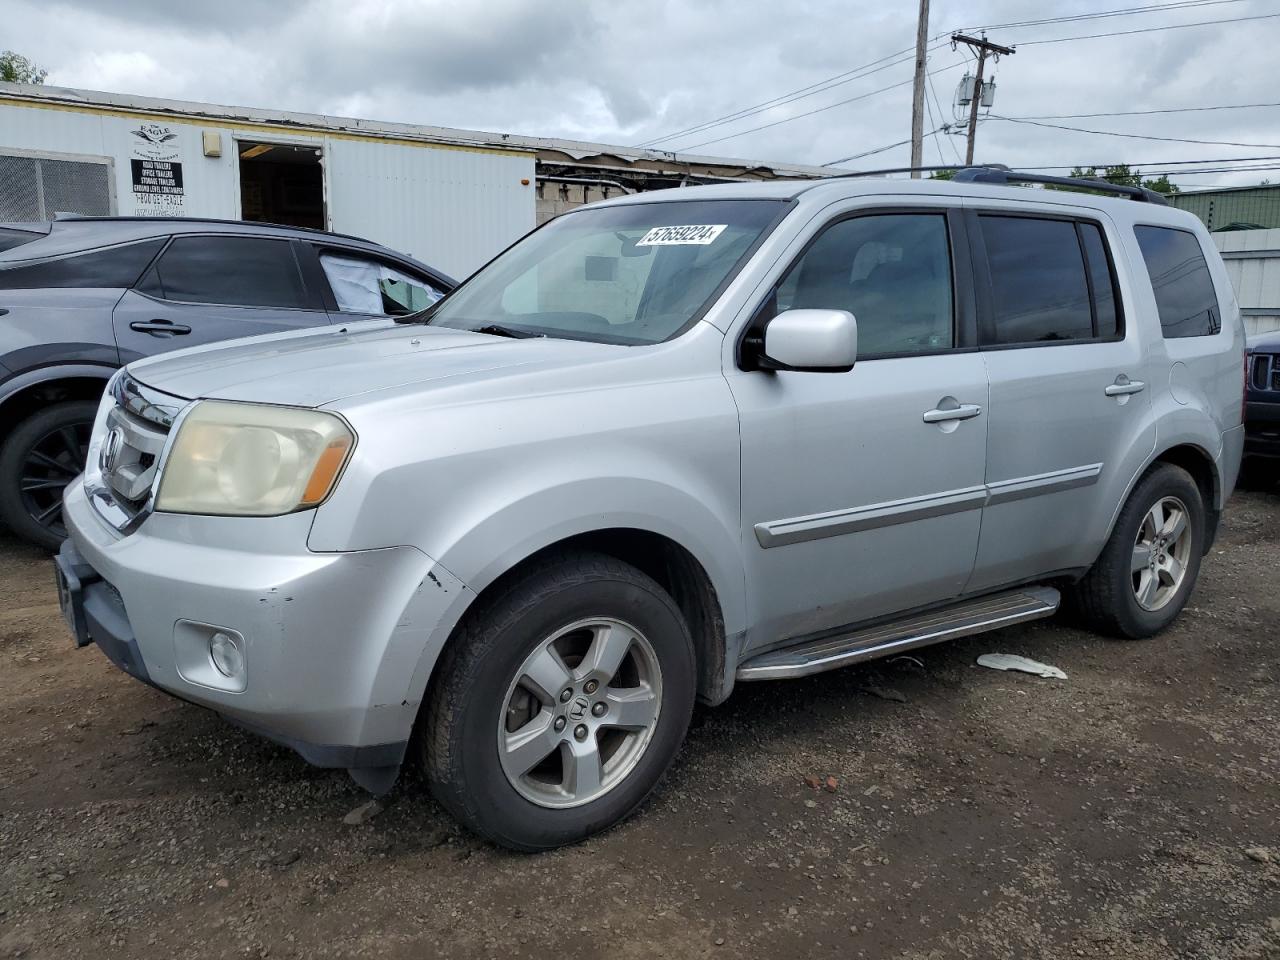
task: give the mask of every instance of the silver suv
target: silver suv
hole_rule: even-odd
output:
[[[1118,637],[1145,638],[1165,628],[1186,603],[1238,472],[1242,443],[1244,332],[1223,266],[1202,224],[1140,189],[1110,197],[1009,185],[1037,178],[971,168],[950,183],[847,178],[672,190],[582,207],[527,236],[431,309],[401,320],[275,335],[137,361],[115,377],[96,417],[86,473],[65,494],[69,539],[57,559],[62,605],[80,646],[93,642],[131,675],[290,746],[314,764],[345,768],[371,792],[388,791],[412,750],[442,803],[471,829],[513,849],[538,850],[574,841],[617,822],[645,800],[680,747],[695,701],[723,702],[737,681],[796,677],[1053,614],[1063,594],[1095,629]]]

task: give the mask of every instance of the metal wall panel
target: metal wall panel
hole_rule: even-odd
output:
[[[1267,228],[1280,228],[1280,185],[1268,185],[1245,189],[1193,191],[1170,195],[1168,199],[1171,205],[1191,212],[1203,221],[1210,230],[1217,230],[1235,223],[1255,224]]]
[[[1280,229],[1218,232],[1212,235],[1221,253],[1243,315],[1247,332],[1251,334],[1280,329]]]
[[[440,147],[329,138],[326,143],[325,160],[331,228],[359,234],[405,252],[462,279],[535,225],[534,159],[529,155],[492,153]]]
[[[467,275],[535,225],[534,157],[528,154],[301,131],[287,124],[253,126],[183,117],[146,118],[122,112],[0,103],[0,150],[69,159],[77,156],[110,160],[114,179],[115,211],[121,215],[176,215],[240,219],[238,140],[311,145],[323,151],[327,218],[331,230],[363,236],[407,253],[459,278]],[[135,191],[133,160],[181,166],[182,190],[161,202]],[[204,157],[203,132],[218,133],[223,156]]]

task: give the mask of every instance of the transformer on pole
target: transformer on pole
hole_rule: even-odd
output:
[[[986,58],[990,55],[996,62],[1001,55],[1011,55],[1016,52],[1013,48],[1001,46],[988,41],[985,36],[977,38],[962,34],[953,34],[951,38],[953,49],[961,42],[977,52],[977,65],[976,76],[967,76],[962,79],[960,88],[957,93],[957,104],[968,109],[969,116],[965,165],[972,165],[973,160],[979,105],[987,109],[993,104],[995,88],[994,80],[984,81],[984,70]]]

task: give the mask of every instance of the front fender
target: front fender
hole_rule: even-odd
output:
[[[343,410],[357,433],[356,451],[330,500],[319,508],[307,543],[315,551],[348,551],[409,544],[429,556],[467,588],[464,596],[424,641],[422,660],[405,699],[420,699],[448,634],[474,598],[510,569],[542,549],[577,535],[619,529],[645,531],[678,543],[702,565],[719,600],[726,635],[733,636],[746,627],[745,577],[740,556],[740,457],[737,412],[724,379],[717,374],[620,383],[606,371],[584,366],[577,376],[609,382],[595,389],[539,391],[526,384],[518,398],[472,402],[443,403],[440,389],[405,398],[375,399]]]
[[[456,574],[463,588],[455,591],[442,618],[423,640],[422,653],[408,683],[403,700],[415,708],[424,698],[439,656],[455,627],[484,589],[509,570],[541,550],[575,536],[607,529],[639,530],[664,536],[684,546],[705,569],[720,602],[728,636],[742,629],[745,606],[743,571],[735,562],[737,547],[706,509],[681,492],[638,481],[609,490],[585,481],[533,493],[484,518],[479,524],[462,534],[437,562],[450,574]],[[624,510],[617,509],[618,496],[632,508]],[[661,506],[660,514],[645,509],[646,505]],[[554,523],[538,522],[556,516]]]

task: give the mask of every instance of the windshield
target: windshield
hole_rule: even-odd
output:
[[[732,277],[754,245],[785,210],[784,201],[767,200],[651,202],[573,211],[537,230],[496,259],[430,313],[427,323],[461,329],[499,328],[515,333],[625,344],[654,344],[679,334],[696,321]]]

